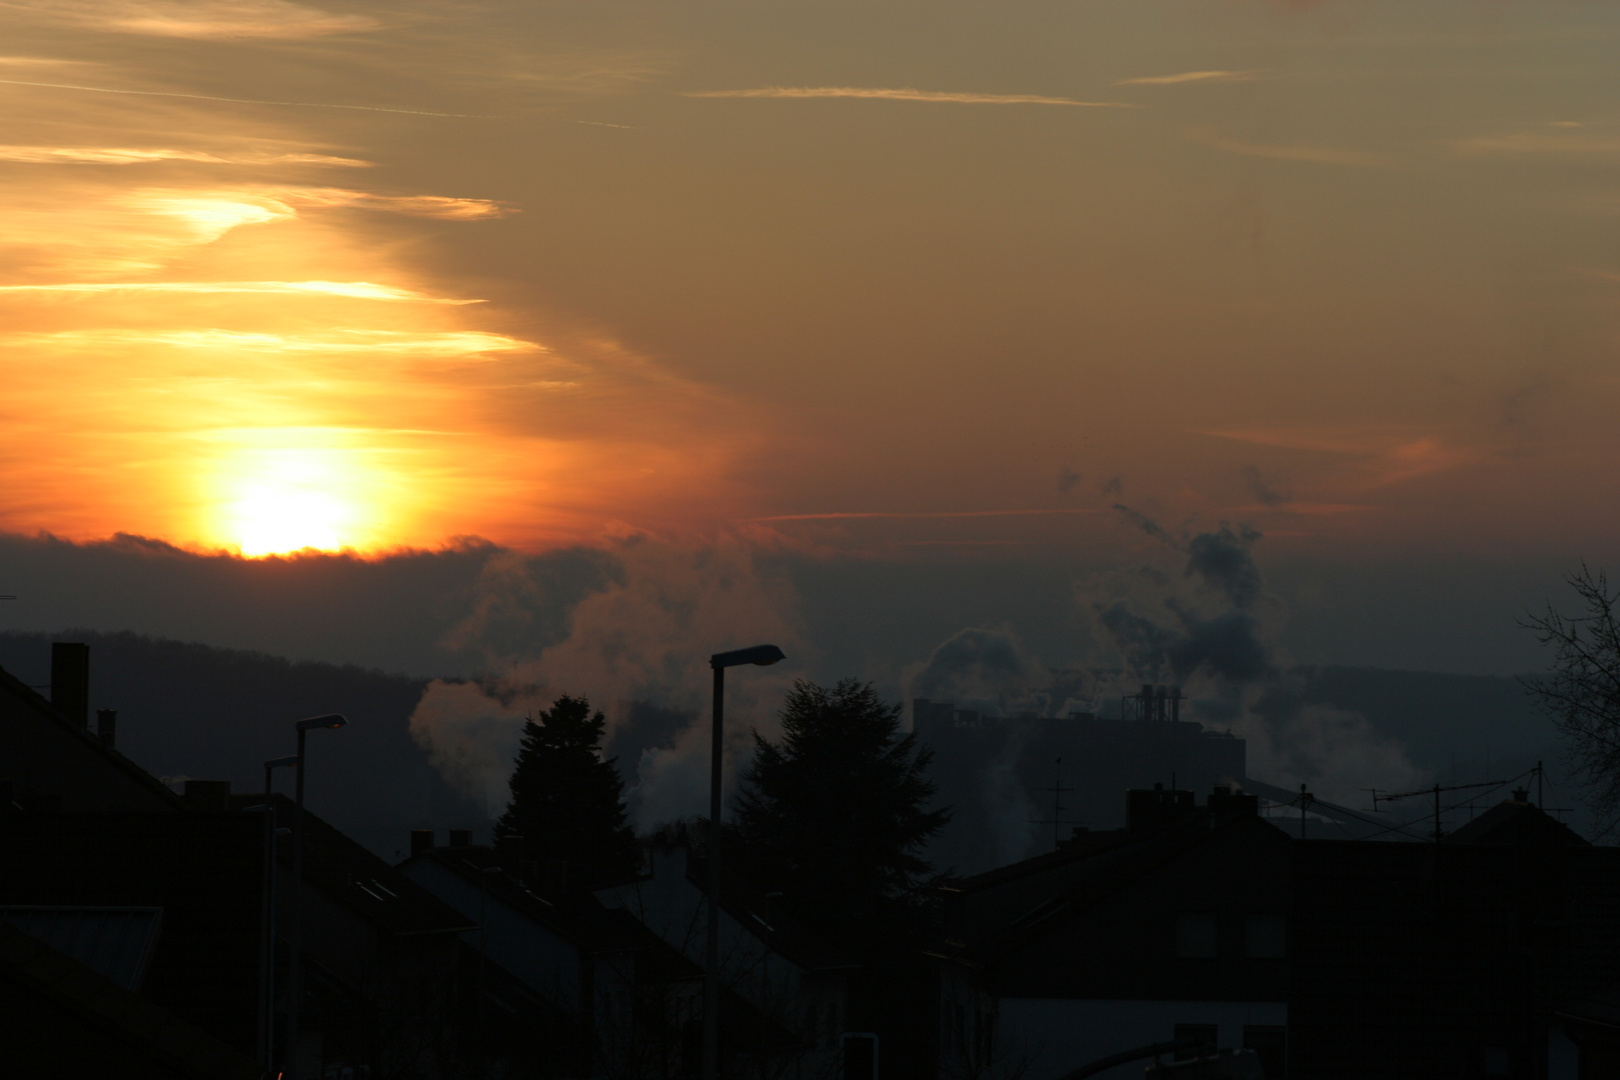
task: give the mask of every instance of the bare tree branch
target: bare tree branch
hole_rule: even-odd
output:
[[[1569,760],[1577,780],[1587,788],[1587,799],[1597,819],[1597,836],[1609,836],[1620,826],[1620,623],[1617,619],[1620,591],[1610,592],[1604,571],[1593,572],[1583,561],[1580,571],[1566,579],[1579,598],[1583,613],[1566,617],[1549,604],[1544,615],[1528,617],[1519,624],[1534,633],[1539,642],[1553,651],[1548,673],[1521,680],[1527,691],[1537,698],[1566,740]]]

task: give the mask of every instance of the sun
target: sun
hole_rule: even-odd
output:
[[[364,472],[351,453],[339,447],[281,446],[244,447],[226,455],[216,466],[214,481],[214,534],[249,558],[310,549],[335,550],[365,546],[372,533]]]

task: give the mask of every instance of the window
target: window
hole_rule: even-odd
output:
[[[1286,957],[1286,917],[1278,914],[1250,914],[1245,919],[1245,955],[1255,958],[1281,959]]]
[[[1285,1076],[1287,1039],[1285,1026],[1244,1026],[1243,1031],[1243,1048],[1255,1051],[1260,1060],[1264,1077],[1268,1080],[1280,1080]]]
[[[1217,954],[1217,917],[1212,913],[1184,913],[1177,916],[1176,929],[1176,956],[1182,958],[1214,958]]]
[[[1174,1042],[1192,1042],[1196,1044],[1178,1048],[1174,1054],[1175,1060],[1188,1060],[1204,1054],[1212,1054],[1218,1046],[1218,1026],[1211,1024],[1175,1024],[1174,1029]]]

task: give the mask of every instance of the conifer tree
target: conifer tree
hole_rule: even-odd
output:
[[[873,939],[905,929],[937,883],[921,853],[927,842],[949,820],[949,810],[928,808],[935,788],[926,775],[933,753],[899,730],[900,705],[885,703],[871,685],[847,678],[829,689],[804,680],[796,682],[780,713],[783,735],[779,744],[754,733],[756,752],[737,801],[737,830],[744,860],[764,884],[783,891],[783,905],[823,929]]]
[[[548,709],[526,720],[519,754],[509,784],[512,799],[496,826],[496,833],[523,836],[525,858],[540,860],[567,860],[569,880],[574,886],[587,889],[633,876],[638,866],[638,848],[626,820],[623,785],[612,760],[603,760],[600,749],[606,721],[602,711],[591,712],[588,700],[564,695]]]

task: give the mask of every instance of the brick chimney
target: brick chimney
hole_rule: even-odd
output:
[[[413,829],[410,833],[410,853],[413,858],[426,854],[432,851],[436,845],[436,835],[434,829]]]
[[[448,831],[449,843],[450,848],[467,848],[472,846],[472,830],[464,828],[453,828]]]

